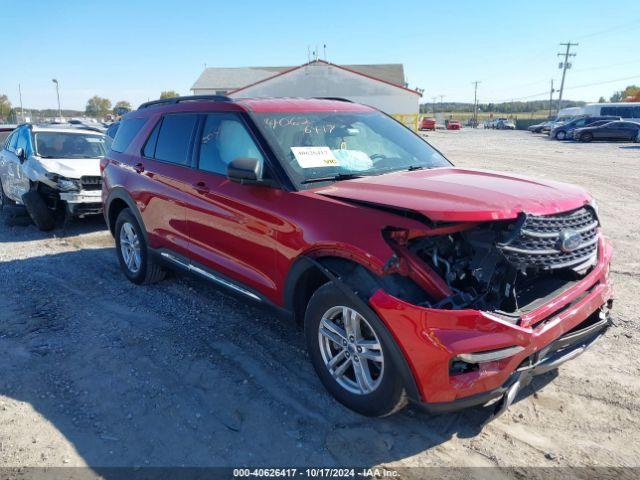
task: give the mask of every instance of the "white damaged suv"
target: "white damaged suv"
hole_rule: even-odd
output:
[[[0,153],[0,206],[23,204],[36,226],[42,230],[54,229],[56,217],[63,215],[66,221],[72,218],[101,213],[101,183],[100,160],[106,153],[107,147],[105,135],[99,132],[87,129],[61,125],[39,125],[24,124],[17,127],[6,140]]]

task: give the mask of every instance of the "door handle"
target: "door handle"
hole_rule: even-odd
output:
[[[137,173],[141,173],[145,171],[144,166],[142,163],[138,163],[134,165],[134,169]]]
[[[209,191],[209,189],[206,185],[206,183],[202,181],[199,181],[193,184],[193,188],[199,193],[205,193]]]

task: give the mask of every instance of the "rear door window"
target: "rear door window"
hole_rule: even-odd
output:
[[[162,123],[161,119],[156,125],[150,135],[145,144],[143,151],[143,156],[150,158],[154,158],[157,141],[160,128]]]
[[[190,147],[192,142],[192,138],[195,132],[198,119],[198,114],[171,114],[163,117],[159,131],[155,149],[154,158],[158,160],[184,166],[190,165]]]
[[[124,152],[135,137],[139,132],[146,122],[146,118],[133,118],[129,119],[126,119],[122,121],[115,135],[111,148],[113,151],[121,153]]]

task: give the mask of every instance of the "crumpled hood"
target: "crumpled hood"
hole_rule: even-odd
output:
[[[433,221],[483,221],[515,218],[522,212],[538,215],[545,215],[567,211],[578,208],[591,200],[585,189],[573,185],[547,180],[535,180],[520,176],[496,172],[453,168],[438,168],[428,170],[406,171],[337,182],[330,186],[313,190],[317,194],[337,198],[406,209],[421,213]]]
[[[100,176],[100,158],[37,158],[38,163],[48,172],[52,172],[65,177],[73,179],[78,179],[83,176]]]

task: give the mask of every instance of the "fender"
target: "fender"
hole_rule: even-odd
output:
[[[369,305],[368,301],[370,296],[364,292],[357,293],[337,275],[336,275],[316,259],[305,256],[301,256],[296,259],[290,270],[286,280],[285,291],[285,308],[293,313],[293,306],[296,281],[306,272],[311,269],[316,269],[321,272],[326,278],[328,282],[332,282],[341,292],[355,303],[360,304],[365,313],[369,315],[377,315]],[[386,328],[387,332],[393,340],[389,353],[393,361],[398,367],[400,374],[408,396],[412,400],[417,402],[421,399],[414,376],[393,334]],[[374,278],[374,274],[363,265],[357,264],[362,267]],[[367,298],[362,298],[364,293]],[[381,319],[383,325],[386,323]]]
[[[114,200],[120,200],[127,204],[128,207],[135,217],[141,227],[143,236],[146,243],[149,244],[148,239],[146,226],[145,225],[143,219],[135,202],[126,189],[119,187],[113,187],[110,191],[106,199],[103,203],[103,214],[108,228],[113,236],[115,234],[110,218],[111,206]]]
[[[337,257],[352,261],[373,272],[378,275],[384,275],[384,263],[383,261],[352,245],[343,243],[332,243],[328,244],[323,244],[315,245],[300,253],[300,256],[311,258],[332,257]],[[389,249],[389,258],[393,254],[393,250]]]

